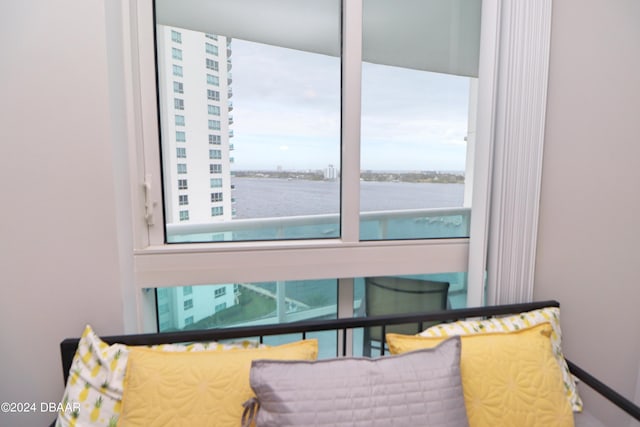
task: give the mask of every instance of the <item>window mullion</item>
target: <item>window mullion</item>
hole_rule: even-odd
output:
[[[341,170],[341,237],[344,242],[359,242],[360,186],[360,137],[361,103],[361,82],[362,34],[362,0],[344,0],[342,22],[342,103],[341,120],[342,126],[341,133],[342,147]]]

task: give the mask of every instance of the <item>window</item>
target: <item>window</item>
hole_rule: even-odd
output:
[[[172,48],[172,58],[178,60],[182,60],[182,50],[177,48]]]
[[[218,39],[217,35],[213,34],[205,34],[205,37],[213,40],[218,40]]]
[[[210,43],[205,43],[205,50],[207,54],[218,55],[218,47]]]
[[[182,115],[175,115],[175,125],[178,126],[185,126],[185,117]]]
[[[184,322],[185,326],[188,326],[193,324],[194,322],[194,318],[193,316],[189,316],[187,317],[186,317]]]
[[[182,82],[178,82],[174,81],[173,83],[174,93],[180,93],[180,94],[184,93],[183,84]]]
[[[180,221],[185,221],[189,220],[189,211],[187,210],[181,210],[179,213],[179,217]]]
[[[183,99],[175,98],[174,101],[174,108],[177,110],[184,110],[184,101]]]
[[[178,163],[177,166],[177,170],[178,174],[186,174],[187,172],[187,164],[182,163]]]
[[[209,150],[209,158],[212,159],[220,159],[222,158],[222,154],[221,150]]]
[[[215,288],[214,297],[217,298],[221,297],[225,295],[226,295],[226,287],[220,287],[216,289]]]
[[[219,71],[219,66],[218,61],[206,58],[206,68],[211,70],[218,71]]]
[[[220,178],[211,178],[210,181],[210,187],[213,188],[221,188],[223,185],[223,180]]]
[[[220,93],[219,91],[211,90],[207,90],[207,98],[210,100],[219,101],[220,99]]]
[[[458,111],[473,112],[472,95],[454,108],[440,100],[463,99],[462,92],[473,94],[477,84],[473,73],[449,72],[457,53],[448,51],[460,29],[477,28],[464,22],[440,18],[447,28],[441,47],[450,61],[434,72],[421,65],[399,62],[433,56],[424,46],[433,41],[412,34],[398,41],[394,8],[381,15],[390,28],[367,28],[373,20],[347,14],[341,36],[340,3],[335,1],[335,23],[318,32],[320,37],[336,41],[320,54],[305,46],[302,35],[296,34],[279,44],[260,43],[260,36],[230,41],[218,34],[219,46],[227,45],[230,61],[218,71],[223,83],[223,99],[207,91],[207,98],[220,101],[220,116],[226,127],[222,135],[210,135],[202,119],[190,122],[190,157],[196,157],[191,144],[220,144],[223,151],[231,149],[227,122],[233,107],[236,152],[233,165],[226,158],[197,170],[189,161],[191,191],[203,185],[192,180],[209,170],[223,184],[220,194],[230,195],[218,203],[227,211],[228,218],[209,218],[211,226],[198,233],[192,225],[171,224],[176,215],[166,214],[164,226],[148,231],[153,245],[176,244],[166,257],[173,260],[171,252],[184,254],[194,262],[174,265],[200,286],[207,276],[216,287],[260,280],[282,281],[307,275],[310,280],[323,275],[341,291],[369,270],[384,274],[466,271],[468,258],[470,206],[468,196],[471,175],[465,140],[474,130]],[[213,262],[195,273],[196,258],[186,249],[191,242],[199,242],[202,259],[214,260],[214,254],[224,253],[236,268],[227,275],[213,275],[223,270]],[[240,266],[253,265],[255,248],[265,246],[279,263],[276,270],[258,266],[254,277]],[[204,102],[197,108],[190,101],[202,99],[203,69],[194,79],[200,90],[190,97],[191,83],[186,81],[184,98],[190,100],[188,112],[204,118]],[[216,20],[251,29],[250,23],[224,14],[224,7],[220,5],[219,16],[207,16],[214,30]],[[169,88],[158,87],[160,134],[166,136],[164,112]],[[414,79],[416,73],[434,80],[429,84],[415,86],[419,96],[405,89],[403,77]],[[280,212],[258,203],[266,199],[295,201]],[[409,165],[409,160],[441,159],[451,154],[455,163]],[[421,9],[410,11],[421,27],[430,27],[431,17]],[[353,39],[357,47],[360,38],[364,47],[362,63],[350,56]],[[386,100],[405,116],[383,116]],[[277,63],[278,67],[242,67],[253,58],[262,63]],[[415,134],[431,141],[440,137],[446,144],[415,144]],[[300,251],[305,254],[305,266],[297,266],[290,256]],[[175,170],[168,164],[159,166],[169,183]],[[192,210],[193,225],[205,224],[204,215]],[[362,13],[367,17],[376,3],[364,0]],[[373,40],[383,40],[394,46],[391,55]],[[471,75],[463,85],[456,86],[454,75]],[[410,203],[433,197],[431,206],[415,206]],[[411,97],[411,104],[398,104],[396,95]],[[398,188],[421,187],[421,191],[406,193]],[[266,0],[266,4],[275,9],[282,6],[278,1]],[[235,228],[234,219],[244,227],[254,224],[253,230]],[[156,275],[159,287],[173,285]],[[161,141],[163,153],[169,152],[170,141]],[[248,69],[254,70],[257,77],[245,78]],[[166,198],[163,209],[175,209]],[[231,106],[226,95],[233,94],[235,105]],[[286,223],[289,217],[296,217],[296,225]],[[422,123],[436,124],[431,128],[419,127]],[[412,52],[412,58],[403,58],[403,52]],[[205,62],[208,69],[213,69],[213,60]],[[225,86],[230,81],[234,89],[228,92]],[[209,216],[219,213],[208,206]],[[233,81],[227,73],[233,66]],[[246,94],[255,95],[247,104]],[[418,266],[413,257],[424,260]],[[283,238],[291,242],[271,242]],[[340,316],[349,315],[341,307]],[[366,52],[379,53],[378,59]],[[446,17],[468,15],[452,13]],[[397,240],[385,245],[382,240]],[[278,9],[287,17],[287,9]],[[281,86],[268,86],[275,81]]]
[[[191,286],[186,286],[182,287],[183,292],[183,296],[191,295],[193,292],[193,287]]]
[[[186,179],[179,179],[178,182],[178,189],[181,190],[187,190],[188,188],[188,180]]]
[[[177,158],[186,158],[186,148],[182,147],[177,147],[176,150],[176,154]]]
[[[188,205],[189,203],[188,199],[188,195],[179,195],[179,205]]]
[[[220,216],[224,215],[224,210],[223,206],[215,206],[211,208],[211,216],[213,217]]]
[[[181,43],[182,39],[181,38],[181,33],[174,30],[171,30],[171,37],[172,41],[177,43]]]
[[[176,141],[179,142],[185,142],[186,140],[186,133],[183,131],[176,131]]]
[[[211,130],[220,130],[220,121],[218,120],[208,120],[208,128]]]
[[[208,74],[207,75],[207,83],[211,85],[218,86],[219,86],[219,77],[214,75]]]
[[[183,75],[183,70],[182,66],[177,65],[173,65],[173,75],[175,76],[182,77]]]
[[[213,115],[220,116],[220,107],[218,106],[212,105],[208,105],[208,114]],[[218,128],[219,130],[219,127]]]
[[[188,299],[184,301],[183,306],[184,310],[188,310],[193,308],[193,299]]]
[[[161,315],[166,314],[170,312],[169,304],[167,303],[161,303],[163,304],[158,304],[158,314]]]
[[[223,201],[223,193],[219,192],[215,192],[217,193],[211,193],[211,202],[219,202]]]

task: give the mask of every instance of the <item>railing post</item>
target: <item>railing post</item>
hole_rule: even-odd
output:
[[[276,281],[276,308],[278,323],[282,323],[286,322],[286,297],[285,290],[286,286],[284,281]]]

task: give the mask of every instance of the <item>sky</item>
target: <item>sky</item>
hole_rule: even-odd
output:
[[[234,39],[231,46],[232,51],[234,139],[234,170],[283,168],[289,170],[323,169],[330,164],[340,166],[340,58],[305,52]],[[469,78],[374,64],[363,63],[361,146],[361,170],[430,170],[465,171]]]

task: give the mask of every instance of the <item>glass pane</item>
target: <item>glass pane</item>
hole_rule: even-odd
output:
[[[409,313],[462,308],[466,307],[467,281],[467,274],[463,272],[420,275],[356,278],[354,284],[354,313],[358,316],[373,316],[391,314]],[[369,328],[354,331],[353,341],[354,355],[366,355],[373,356],[380,355],[380,345],[382,334],[381,328]],[[430,326],[429,324],[412,324],[390,327],[384,332],[391,332],[407,334],[415,334]]]
[[[471,193],[465,189],[471,167],[468,158],[468,148],[473,142],[474,89],[477,72],[480,20],[480,1],[460,2],[409,2],[400,7],[393,2],[364,0],[363,34],[361,156],[361,223],[360,235],[363,240],[468,237]]]
[[[294,4],[279,0],[267,0],[256,3],[256,9],[248,14],[235,0],[225,0],[212,3],[199,3],[203,10],[191,10],[174,2],[156,2],[158,87],[161,130],[166,236],[167,242],[243,241],[340,237],[340,184],[337,170],[340,163],[340,85],[341,2],[337,0],[307,0]],[[176,147],[186,147],[186,157],[177,160]],[[221,180],[222,186],[212,190],[210,184],[213,178]],[[188,195],[188,206],[178,204],[181,195]],[[188,188],[179,187],[179,179],[188,179]],[[181,52],[180,58],[172,54],[177,47]],[[176,113],[184,118],[175,120]]]
[[[159,332],[273,324],[305,320],[335,318],[337,314],[337,281],[333,279],[321,280],[291,281],[209,285],[157,288],[157,305]],[[286,337],[281,338],[270,338],[270,343],[290,340]]]

